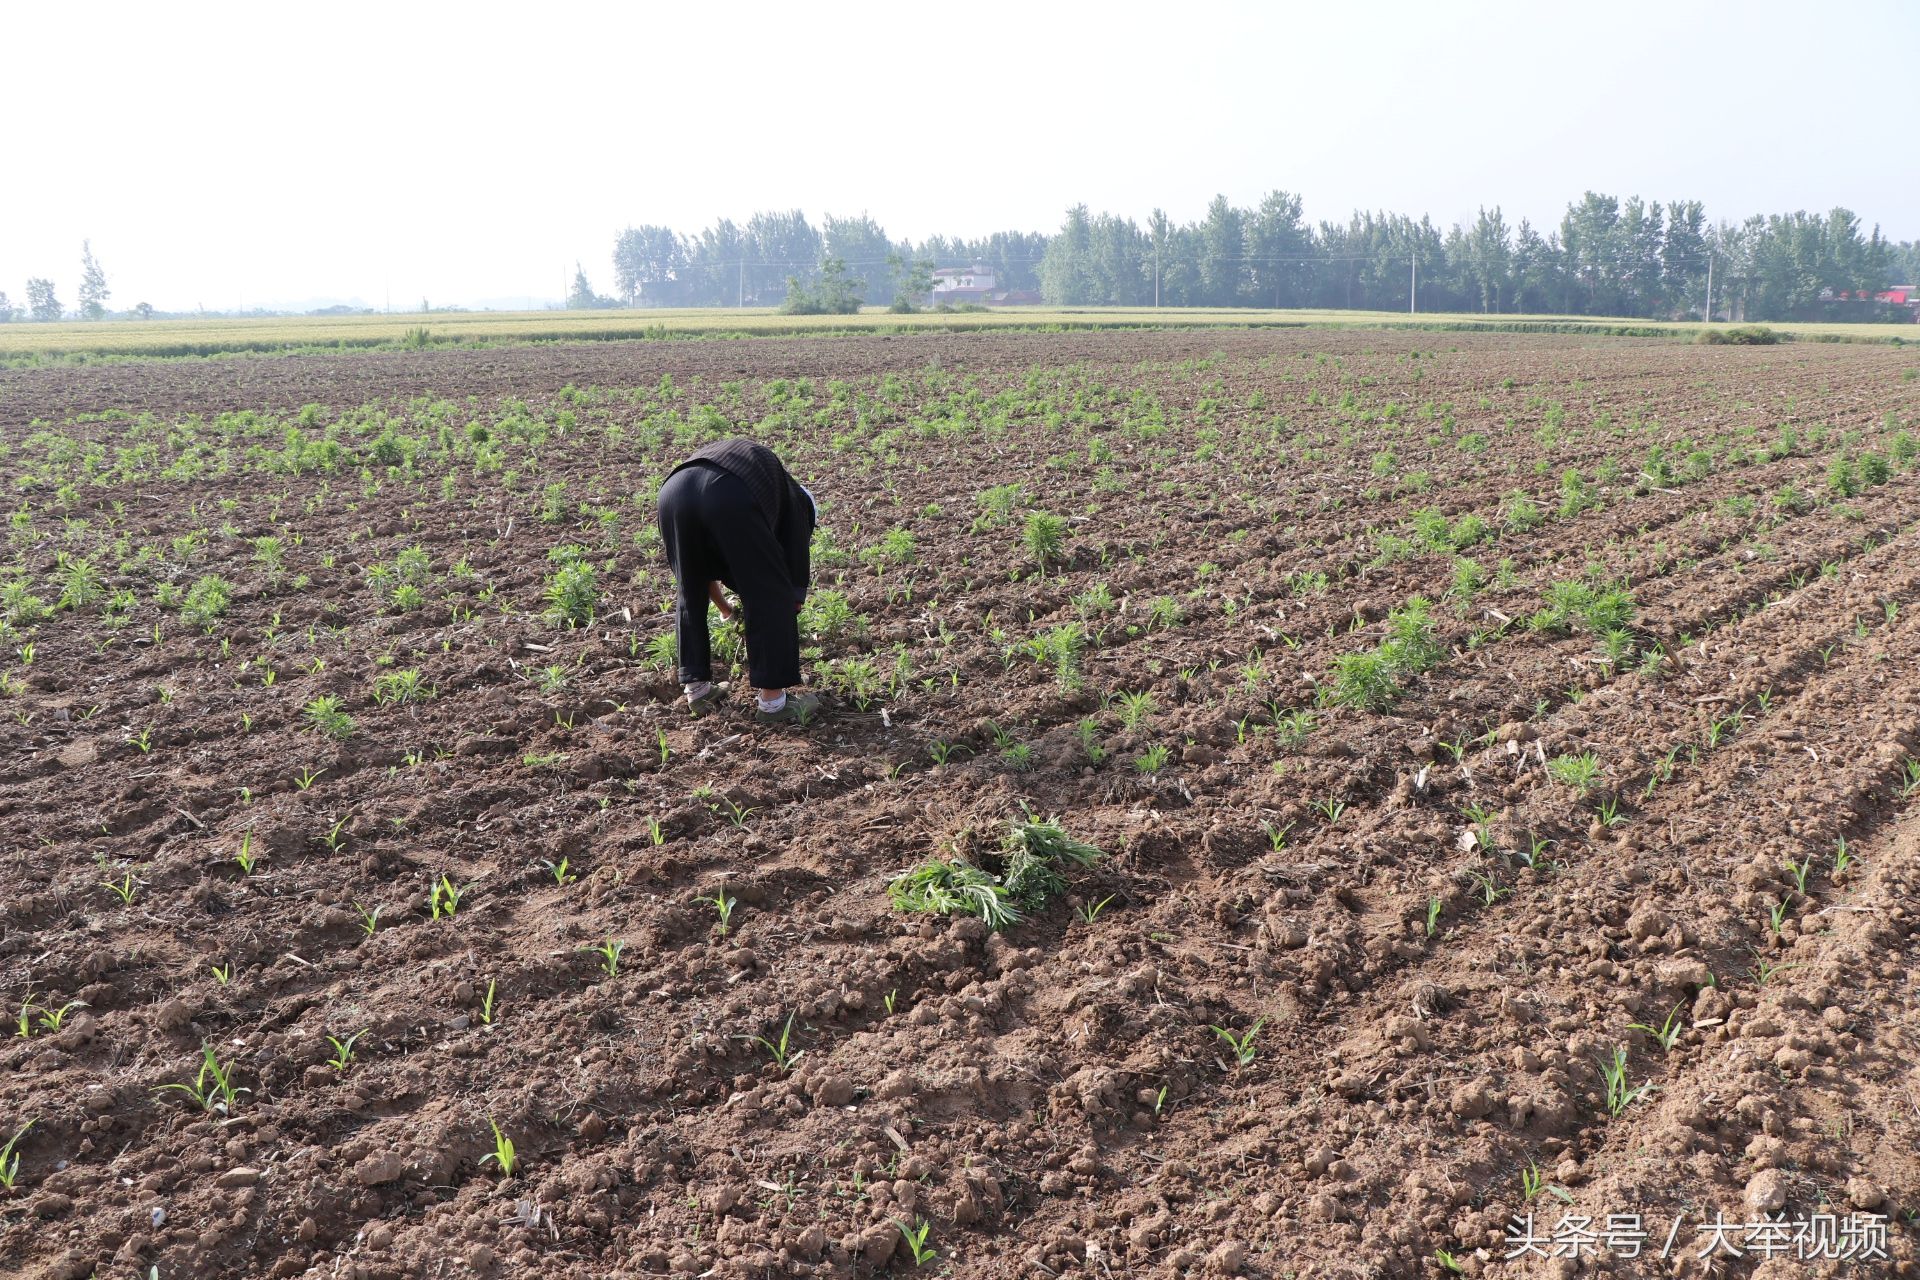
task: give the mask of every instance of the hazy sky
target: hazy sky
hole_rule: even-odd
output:
[[[106,269],[117,309],[144,299],[165,310],[357,298],[373,305],[555,299],[579,258],[598,289],[611,291],[610,245],[623,225],[658,221],[687,231],[766,207],[874,216],[893,237],[1054,229],[1074,201],[1142,220],[1155,205],[1192,220],[1216,191],[1246,205],[1276,186],[1303,194],[1309,219],[1343,219],[1355,206],[1428,214],[1445,226],[1491,204],[1546,228],[1582,190],[1704,200],[1710,218],[1845,205],[1895,239],[1920,238],[1920,169],[1914,150],[1920,3],[1626,3],[1012,4],[542,4],[60,5],[21,1],[5,16],[8,117],[0,205],[0,287],[20,306],[27,276],[48,275],[72,307],[84,236]]]

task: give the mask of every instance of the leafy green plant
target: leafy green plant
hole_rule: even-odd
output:
[[[1114,899],[1118,895],[1110,895],[1095,902],[1078,904],[1075,908],[1075,915],[1081,922],[1089,925],[1094,924],[1105,909]]]
[[[1597,754],[1588,752],[1577,755],[1563,753],[1548,761],[1546,765],[1547,771],[1554,780],[1572,788],[1584,795],[1599,785],[1601,768]]]
[[[454,917],[464,896],[473,885],[456,886],[447,874],[443,874],[438,881],[431,884],[428,904],[431,920]]]
[[[718,918],[715,928],[719,935],[724,937],[729,934],[732,913],[737,903],[736,899],[726,893],[725,889],[721,888],[712,897],[700,899],[714,906]]]
[[[607,939],[601,945],[586,949],[601,957],[601,969],[609,978],[617,976],[621,957],[626,944],[622,941]]]
[[[0,1146],[0,1188],[11,1192],[14,1188],[18,1179],[21,1157],[16,1150],[20,1141],[33,1126],[34,1122],[30,1120],[20,1127],[5,1144]]]
[[[255,855],[251,850],[251,840],[252,832],[250,828],[244,832],[240,850],[236,853],[233,860],[240,868],[243,875],[251,875],[265,855]]]
[[[1629,1029],[1641,1031],[1653,1038],[1664,1050],[1670,1051],[1677,1042],[1685,1027],[1680,1006],[1676,1006],[1667,1016],[1659,1027],[1644,1023],[1629,1023]]]
[[[889,900],[897,911],[941,915],[962,914],[978,916],[992,929],[1000,930],[1022,919],[1021,912],[1010,903],[1008,890],[991,874],[960,861],[933,860],[922,864],[894,878],[888,885]]]
[[[1028,515],[1022,534],[1022,545],[1043,576],[1049,566],[1061,558],[1068,525],[1064,519],[1036,510]]]
[[[203,1111],[230,1114],[240,1095],[251,1091],[234,1085],[231,1064],[221,1064],[217,1059],[213,1044],[203,1044],[203,1055],[196,1078],[190,1083],[171,1083],[157,1087],[154,1091],[156,1095],[177,1090],[186,1095]]]
[[[490,1118],[489,1122],[492,1129],[495,1150],[482,1156],[479,1163],[483,1166],[489,1162],[494,1163],[498,1168],[503,1179],[511,1179],[519,1162],[515,1145],[512,1140],[504,1135],[496,1121]]]
[[[66,1017],[74,1008],[83,1007],[80,1001],[71,1001],[59,1007],[46,1006],[41,1008],[39,1012],[38,1025],[41,1030],[51,1033],[60,1031]]]
[[[1156,774],[1164,767],[1170,756],[1170,749],[1164,744],[1153,744],[1145,749],[1133,761],[1134,767],[1138,772],[1149,775]]]
[[[591,625],[597,610],[599,592],[595,570],[590,564],[577,560],[561,565],[545,587],[544,597],[548,605],[546,616],[554,625],[569,628],[578,628]]]
[[[367,1029],[363,1029],[342,1040],[331,1035],[327,1036],[328,1043],[332,1046],[333,1054],[327,1060],[326,1065],[333,1067],[337,1072],[344,1074],[355,1059],[355,1047],[360,1038],[366,1034]]]
[[[1258,1052],[1256,1037],[1266,1021],[1263,1017],[1258,1019],[1244,1032],[1236,1033],[1229,1029],[1214,1024],[1211,1028],[1217,1037],[1228,1045],[1238,1065],[1244,1067],[1250,1065],[1256,1060]]]
[[[904,1241],[908,1247],[915,1266],[923,1266],[937,1256],[937,1252],[925,1244],[931,1229],[931,1224],[924,1219],[916,1218],[914,1225],[910,1226],[903,1221],[896,1219],[894,1224],[899,1227]]]
[[[1150,691],[1117,693],[1113,700],[1123,727],[1130,731],[1135,730],[1157,711],[1156,700]]]
[[[1083,752],[1091,765],[1098,766],[1105,761],[1109,753],[1109,749],[1099,742],[1099,726],[1097,721],[1091,718],[1078,721],[1075,731]]]
[[[232,586],[219,576],[207,575],[199,578],[188,588],[182,603],[182,614],[197,624],[207,624],[224,615],[231,605]]]
[[[750,1037],[751,1041],[767,1050],[777,1070],[784,1075],[798,1059],[804,1055],[804,1051],[793,1048],[791,1042],[791,1033],[797,1009],[790,1013],[776,1040],[763,1036]]]
[[[338,740],[343,740],[351,736],[355,729],[355,721],[342,710],[342,699],[336,695],[329,694],[316,697],[305,705],[303,712],[311,728],[328,737]]]
[[[125,905],[130,905],[137,893],[137,883],[132,872],[128,870],[120,880],[104,880],[98,883],[110,890]]]
[[[1649,1081],[1636,1086],[1632,1085],[1629,1076],[1628,1053],[1624,1046],[1616,1046],[1610,1059],[1602,1060],[1601,1070],[1605,1086],[1606,1107],[1610,1115],[1618,1116],[1637,1100],[1653,1092],[1655,1086]]]

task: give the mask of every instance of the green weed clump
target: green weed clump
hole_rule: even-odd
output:
[[[1445,652],[1436,635],[1430,601],[1416,596],[1388,615],[1388,637],[1375,650],[1338,656],[1335,660],[1332,680],[1322,689],[1323,702],[1365,710],[1377,710],[1392,704],[1403,690],[1405,679],[1433,667]]]
[[[569,628],[578,628],[591,625],[596,613],[599,595],[595,571],[590,564],[576,560],[562,565],[549,581],[544,594],[549,606],[545,615],[554,625]]]
[[[1781,341],[1781,335],[1765,326],[1750,325],[1723,329],[1706,328],[1699,332],[1695,342],[1702,345],[1772,345]]]
[[[1529,625],[1536,630],[1572,631],[1577,629],[1601,635],[1626,629],[1636,617],[1637,605],[1625,583],[1595,585],[1584,580],[1552,582],[1545,593],[1546,607],[1529,618]]]
[[[999,875],[958,858],[930,860],[896,877],[887,887],[895,910],[938,915],[972,914],[997,931],[1020,921],[1068,889],[1065,868],[1092,866],[1104,853],[1098,847],[1073,838],[1054,817],[1041,821],[1029,812],[1024,819],[1011,822],[998,851]]]

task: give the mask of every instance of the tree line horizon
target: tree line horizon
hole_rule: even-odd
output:
[[[871,216],[825,217],[817,228],[801,210],[755,212],[743,225],[725,217],[694,234],[659,225],[628,226],[614,239],[612,296],[598,294],[578,263],[566,308],[816,306],[823,289],[842,311],[864,303],[909,311],[924,301],[933,268],[987,266],[1002,289],[1033,293],[1051,305],[1334,309],[1579,315],[1736,321],[1909,319],[1910,309],[1860,300],[1895,285],[1920,285],[1920,241],[1890,241],[1848,209],[1761,215],[1709,225],[1701,201],[1658,202],[1586,192],[1544,236],[1525,219],[1510,227],[1498,205],[1443,231],[1426,216],[1356,210],[1346,222],[1306,223],[1299,195],[1276,189],[1248,208],[1216,195],[1201,220],[1178,224],[1157,208],[1144,223],[1074,204],[1056,233],[1003,231],[976,238],[936,235],[919,242],[892,240]],[[68,312],[47,277],[29,278],[23,307],[0,291],[0,321],[153,317],[162,314],[144,301],[121,313],[106,309],[112,290],[85,240],[78,309]]]
[[[1200,221],[1178,224],[1157,208],[1143,224],[1076,204],[1055,233],[1005,231],[974,239],[937,235],[921,242],[893,241],[871,216],[825,217],[818,228],[799,210],[757,212],[742,225],[724,217],[696,234],[657,225],[628,226],[614,240],[614,296],[596,296],[578,271],[570,306],[775,306],[820,281],[825,265],[836,262],[869,305],[888,305],[930,267],[990,266],[1000,288],[1032,292],[1054,305],[1303,308],[1624,316],[1654,319],[1703,318],[1711,270],[1712,317],[1737,321],[1801,319],[1905,319],[1905,312],[1883,304],[1823,301],[1822,294],[1872,294],[1920,278],[1920,242],[1891,242],[1846,209],[1753,216],[1709,225],[1702,201],[1657,202],[1586,192],[1544,236],[1525,219],[1511,227],[1497,205],[1443,231],[1427,217],[1357,210],[1346,223],[1304,221],[1300,195],[1277,190],[1245,209],[1217,195]]]

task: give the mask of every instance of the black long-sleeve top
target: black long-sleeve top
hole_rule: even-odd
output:
[[[704,446],[675,468],[675,472],[695,462],[716,466],[741,480],[752,494],[782,550],[796,602],[804,600],[810,584],[810,543],[817,517],[812,495],[792,477],[773,450],[746,438],[732,438]]]

